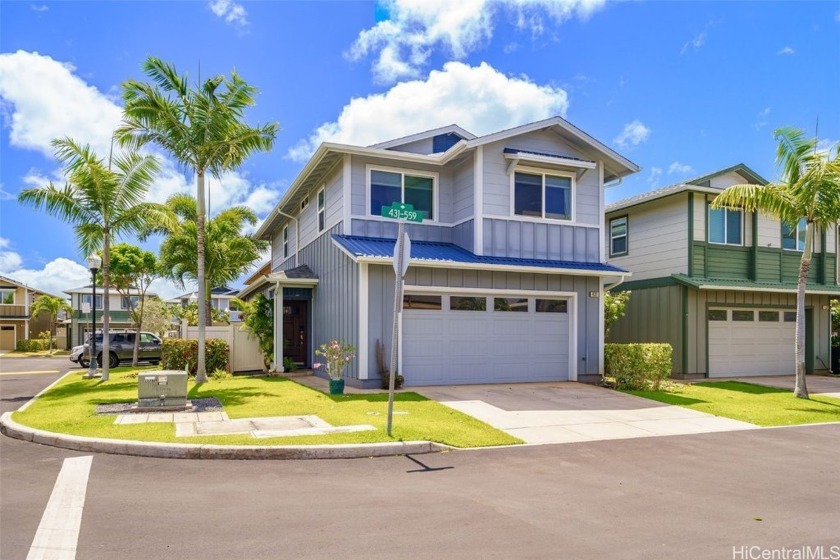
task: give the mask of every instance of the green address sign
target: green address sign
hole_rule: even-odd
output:
[[[423,221],[423,212],[414,209],[413,205],[409,203],[394,203],[389,207],[382,206],[381,211],[381,216],[387,218],[410,221],[419,223]]]

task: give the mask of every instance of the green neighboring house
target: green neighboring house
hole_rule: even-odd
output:
[[[71,298],[72,315],[69,321],[70,327],[68,338],[71,346],[83,344],[90,329],[92,316],[91,311],[92,285],[86,286],[65,291]],[[109,291],[109,297],[110,331],[134,330],[135,326],[131,317],[129,303],[126,296],[121,295],[113,286]],[[101,285],[96,287],[96,330],[101,332],[103,317],[103,289]],[[128,292],[135,301],[135,306],[139,300],[139,291],[133,289]],[[146,292],[147,297],[156,295],[150,292]]]
[[[804,241],[804,220],[793,229],[766,215],[726,209],[711,209],[709,203],[725,188],[734,184],[766,184],[766,180],[742,163],[705,176],[616,202],[606,207],[606,242],[610,263],[632,272],[632,279],[614,289],[633,291],[625,316],[611,328],[609,342],[667,342],[673,346],[673,377],[688,378],[794,374],[795,369],[794,344],[796,283]],[[837,257],[837,227],[817,233],[806,298],[806,365],[808,373],[829,371],[831,361],[829,300],[839,296]]]

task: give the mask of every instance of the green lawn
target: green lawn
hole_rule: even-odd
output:
[[[669,404],[677,405],[712,414],[763,426],[780,426],[813,423],[840,422],[840,399],[813,395],[810,400],[796,398],[791,391],[734,381],[708,382],[680,385],[677,389],[668,391],[627,391],[628,393]]]
[[[221,401],[230,419],[267,416],[316,415],[333,425],[370,424],[379,428],[375,431],[325,435],[256,439],[246,434],[238,435],[176,438],[173,424],[156,423],[128,425],[114,425],[115,416],[100,416],[95,413],[95,404],[137,401],[137,379],[134,373],[147,368],[122,367],[110,370],[111,379],[106,382],[82,379],[83,371],[70,374],[23,412],[14,412],[13,419],[21,424],[49,431],[83,436],[161,442],[218,444],[227,445],[282,445],[360,443],[427,440],[459,447],[495,446],[522,442],[471,417],[411,392],[400,392],[395,397],[394,411],[405,414],[395,414],[391,438],[385,433],[387,409],[387,393],[331,396],[303,386],[289,379],[265,377],[237,377],[224,380],[212,380],[202,385],[189,384],[189,398],[214,397]]]
[[[6,353],[2,356],[11,358],[40,357],[66,357],[70,355],[70,351],[66,350],[55,350],[51,353],[45,350],[41,351],[19,351],[15,350]]]

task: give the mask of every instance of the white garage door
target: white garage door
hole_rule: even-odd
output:
[[[792,374],[795,370],[795,312],[782,310],[734,308],[710,308],[708,315],[709,377],[718,377],[787,374]]]
[[[406,294],[404,303],[402,341],[402,367],[406,385],[465,384],[568,380],[570,368],[570,339],[569,332],[571,307],[566,299],[558,298],[495,296]]]

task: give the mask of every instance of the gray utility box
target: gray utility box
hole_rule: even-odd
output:
[[[175,370],[164,370],[160,371],[142,372],[138,374],[138,406],[143,408],[164,407],[184,407],[187,403],[187,372]]]

